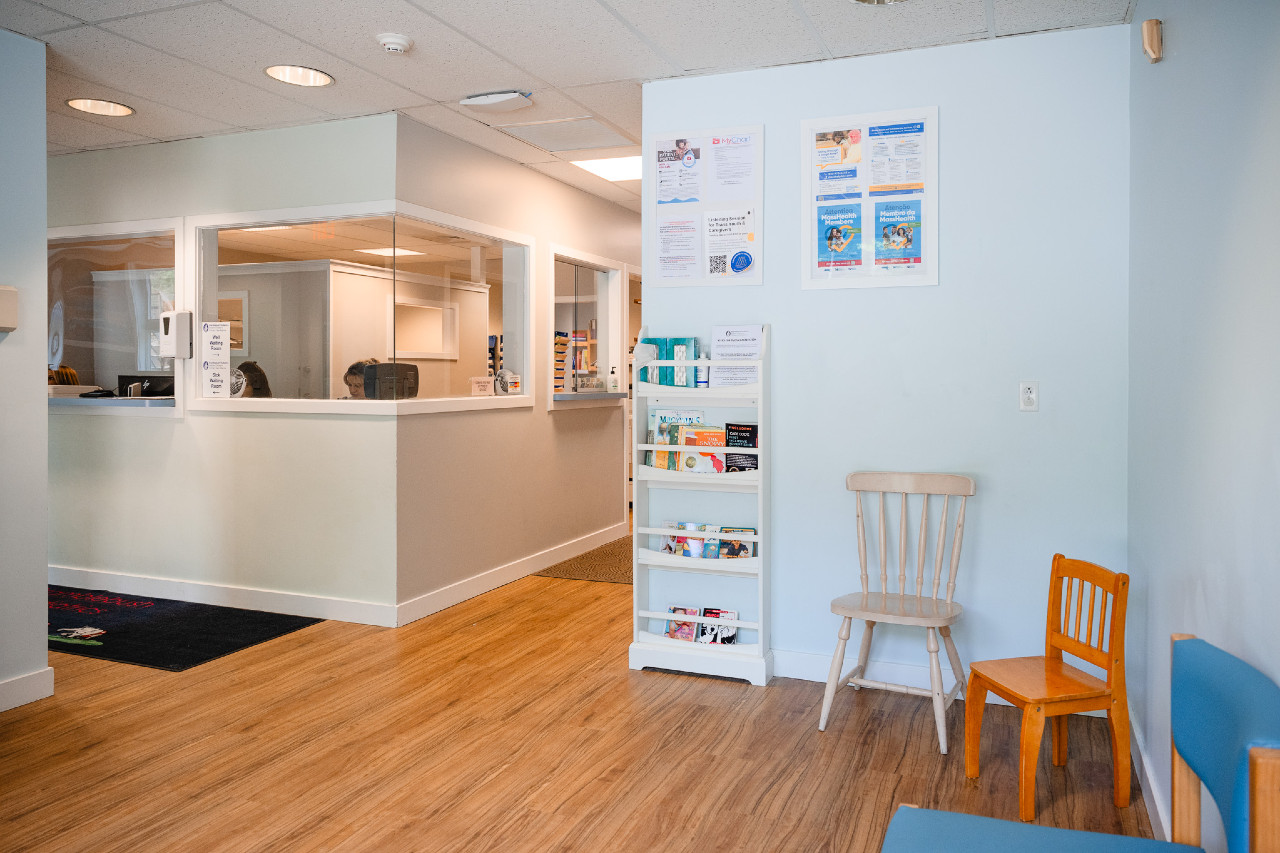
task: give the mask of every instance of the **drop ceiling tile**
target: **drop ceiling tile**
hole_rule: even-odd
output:
[[[305,123],[327,117],[326,113],[254,87],[98,28],[83,27],[53,34],[46,39],[50,47],[48,68],[80,78],[97,81],[138,98],[143,98],[200,115],[221,123],[243,128],[260,127],[272,122]]]
[[[565,183],[611,201],[618,202],[634,198],[633,194],[618,187],[613,183],[569,163],[557,162],[530,164],[530,167]]]
[[[25,0],[5,0],[0,5],[0,27],[22,35],[33,37],[55,30],[77,25],[81,21]]]
[[[470,0],[464,3],[447,0],[414,0],[416,4],[502,56],[558,88],[632,78],[649,79],[674,75],[680,70],[596,0]]]
[[[503,127],[502,131],[549,152],[573,151],[626,145],[632,142],[606,126],[592,119],[579,119],[567,121]]]
[[[90,0],[40,0],[44,5],[86,21],[97,22],[119,17],[201,2],[206,0]]]
[[[228,0],[228,4],[258,19],[434,101],[456,101],[469,94],[508,89],[531,90],[546,86],[544,82],[512,64],[412,4],[403,0]],[[385,32],[401,33],[415,41],[408,54],[390,55],[377,44],[376,35]]]
[[[1023,0],[994,0],[993,5],[995,30],[997,35],[1010,35],[1073,27],[1110,25],[1124,23],[1128,17],[1131,0],[1041,0],[1031,4]]]
[[[103,28],[163,52],[228,75],[248,84],[334,116],[349,116],[379,113],[421,104],[424,98],[261,22],[218,3],[208,3],[109,22]],[[263,71],[272,64],[296,64],[321,70],[335,77],[334,85],[314,88],[295,87],[272,80]],[[207,33],[218,33],[217,39],[208,38]]]
[[[49,113],[84,119],[85,115],[67,106],[66,101],[73,98],[91,98],[114,101],[135,108],[134,116],[111,120],[110,125],[156,140],[170,140],[233,132],[240,128],[130,94],[102,84],[90,82],[50,69],[46,76],[46,96]]]
[[[443,105],[432,105],[402,111],[405,115],[457,138],[507,158],[523,163],[547,162],[556,159],[553,155],[511,137],[480,122],[462,115]]]
[[[47,142],[46,147],[46,152],[48,156],[56,156],[61,154],[74,153],[82,149],[69,147],[64,145]]]
[[[642,85],[639,81],[626,80],[613,82],[571,87],[563,90],[566,95],[589,109],[598,117],[604,119],[636,139],[640,139],[642,135]]]
[[[66,146],[75,150],[86,150],[123,145],[148,143],[156,140],[97,122],[58,114],[48,114],[47,119],[47,137],[49,143]]]
[[[882,6],[867,6],[847,0],[798,0],[835,58],[961,42],[987,36],[988,32],[984,0],[933,0]]]
[[[794,5],[773,0],[706,0],[674,4],[668,0],[610,0],[612,7],[649,41],[679,63],[685,72],[706,72],[770,66],[830,58],[808,19]]]

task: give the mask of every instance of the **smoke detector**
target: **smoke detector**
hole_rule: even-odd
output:
[[[412,39],[404,35],[396,33],[382,33],[376,37],[382,48],[389,54],[398,55],[407,53],[412,47],[414,43]]]

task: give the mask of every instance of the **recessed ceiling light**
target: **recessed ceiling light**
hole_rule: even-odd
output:
[[[96,99],[79,98],[67,100],[67,105],[76,110],[97,115],[118,117],[129,116],[135,112],[133,108],[119,103]]]
[[[264,69],[266,74],[274,79],[288,84],[307,87],[318,87],[330,85],[334,82],[334,78],[327,73],[314,69],[301,66],[285,65],[275,65]]]
[[[402,248],[381,248],[377,249],[360,249],[354,250],[358,252],[387,257],[392,256],[405,256],[420,255],[424,253]]]
[[[610,181],[640,180],[642,176],[643,161],[640,155],[623,157],[574,161],[570,161],[575,165]]]

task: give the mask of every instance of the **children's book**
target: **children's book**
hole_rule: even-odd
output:
[[[704,551],[705,541],[702,537],[684,536],[683,549],[679,556],[702,558]],[[687,531],[701,531],[705,529],[705,525],[691,522],[681,522],[680,529]]]
[[[685,621],[669,620],[666,624],[665,636],[676,639],[688,641],[695,641],[698,623]],[[668,608],[670,614],[700,616],[699,608],[673,606]]]
[[[701,556],[708,559],[719,557],[720,541],[718,536],[708,536],[704,541],[703,550]],[[718,534],[720,530],[720,526],[716,525],[701,525],[701,529],[708,534]]]
[[[673,531],[671,534],[655,537],[659,540],[656,548],[660,553],[673,554],[677,554],[677,535],[673,532],[679,528],[679,522],[668,521],[663,524],[663,528],[668,528]]]
[[[736,472],[758,470],[758,457],[754,454],[730,453],[725,453],[725,470],[729,472]]]
[[[700,410],[682,409],[654,409],[649,412],[648,434],[646,443],[659,445],[678,444],[678,428],[681,424],[700,423],[704,413]],[[676,470],[676,454],[665,451],[646,451],[645,464],[670,470]]]
[[[688,473],[723,473],[725,469],[725,456],[724,452],[706,451],[681,451],[677,460],[678,470]],[[699,423],[682,425],[678,432],[678,443],[684,446],[709,447],[725,447],[725,429],[720,427],[710,427]]]
[[[751,541],[745,541],[733,538],[733,534],[741,534],[756,535],[756,528],[739,528],[721,527],[721,532],[720,558],[749,557],[755,556],[755,543]]]
[[[736,644],[737,627],[733,626],[714,623],[698,623],[698,633],[695,642],[710,644]],[[707,617],[737,620],[737,611],[715,608],[704,608],[701,615]]]

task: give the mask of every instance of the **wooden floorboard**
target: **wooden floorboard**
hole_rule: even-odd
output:
[[[876,851],[893,808],[904,802],[1016,820],[1018,720],[1013,709],[993,705],[986,711],[980,780],[963,779],[962,702],[949,711],[950,756],[938,755],[929,700],[879,691],[840,691],[826,733],[816,731],[823,685],[777,678],[766,689],[723,679],[627,670],[631,586],[531,576],[398,630],[325,622],[178,674],[55,653],[56,696],[0,714],[0,851],[380,851]],[[1050,768],[1046,734],[1037,786],[1038,823],[1150,837],[1150,824],[1137,787],[1131,808],[1113,808],[1108,737],[1104,719],[1072,718],[1068,765]]]

